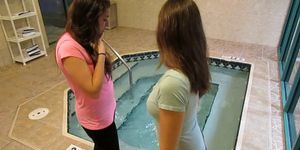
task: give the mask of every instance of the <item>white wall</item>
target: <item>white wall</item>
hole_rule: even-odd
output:
[[[275,47],[277,46],[279,41],[286,14],[289,6],[290,0],[195,0],[199,7],[202,15],[203,22],[207,37],[215,39],[219,39],[228,41],[241,42],[265,45]],[[115,0],[118,8],[118,20],[119,26],[131,27],[136,28],[150,30],[155,30],[157,22],[157,17],[160,9],[166,0]]]

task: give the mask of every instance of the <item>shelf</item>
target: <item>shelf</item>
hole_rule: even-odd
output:
[[[42,56],[47,56],[47,53],[42,33],[41,28],[40,22],[38,16],[38,11],[36,9],[34,0],[15,0],[15,2],[11,3],[10,0],[1,0],[4,2],[4,6],[1,2],[0,9],[6,11],[4,16],[0,15],[0,22],[5,36],[6,42],[7,40],[9,50],[13,61],[23,63],[25,66],[27,62]],[[25,48],[25,51],[23,46],[31,44],[39,44],[40,54],[32,56],[29,56]],[[24,8],[20,10],[15,10],[14,7]],[[26,8],[31,8],[31,10],[27,10]],[[30,54],[35,52],[31,51]],[[21,43],[25,41],[27,43]]]
[[[40,32],[36,32],[34,35],[26,37],[22,37],[22,38],[19,37],[15,38],[17,37],[9,38],[6,40],[10,42],[15,42],[16,43],[21,42],[35,38],[41,36],[41,33]]]
[[[30,61],[37,58],[45,55],[46,57],[46,55],[45,51],[42,51],[41,49],[41,54],[30,57],[24,57],[24,58],[23,60],[21,56],[17,56],[13,59],[17,62],[18,62],[22,63]]]
[[[17,16],[13,16],[13,14],[10,18],[10,16],[0,16],[0,20],[8,20],[6,21],[21,19],[31,17],[36,15],[36,13],[34,12],[29,12],[31,13],[27,13],[23,15]]]

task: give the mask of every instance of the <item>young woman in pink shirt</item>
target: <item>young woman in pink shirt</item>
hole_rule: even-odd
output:
[[[94,150],[103,149],[118,150],[119,148],[117,130],[114,121],[114,115],[116,107],[116,102],[114,95],[113,82],[111,76],[111,63],[108,55],[106,52],[102,38],[109,14],[110,0],[73,0],[73,1],[68,11],[68,18],[64,33],[60,38],[56,46],[56,60],[59,67],[63,73],[70,87],[74,92],[76,99],[75,109],[78,121],[95,144]]]

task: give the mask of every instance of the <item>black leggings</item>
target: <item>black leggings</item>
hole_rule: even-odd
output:
[[[119,146],[118,137],[116,126],[114,122],[111,125],[103,129],[97,130],[90,130],[83,127],[83,128],[88,135],[93,141],[95,145],[94,148],[94,150],[119,150]]]

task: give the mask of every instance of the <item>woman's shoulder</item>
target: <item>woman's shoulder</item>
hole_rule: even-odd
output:
[[[63,35],[58,39],[57,46],[63,45],[64,43],[64,45],[67,44],[73,44],[73,45],[77,44],[76,40],[73,39],[71,35],[67,32],[63,33],[65,34],[61,34]]]
[[[91,60],[88,54],[85,50],[80,44],[75,41],[69,33],[64,33],[60,38],[58,42],[57,41],[56,50],[56,57],[59,59],[61,59],[69,57],[76,57],[84,60],[88,60],[90,62]]]
[[[190,84],[188,79],[186,75],[183,73],[177,70],[171,69],[170,69],[166,71],[162,78],[160,82],[160,86],[162,87],[166,87],[166,86],[170,88],[172,87],[175,88],[179,87],[183,88],[188,89],[190,88]]]
[[[62,48],[65,49],[76,49],[80,51],[82,51],[85,49],[74,39],[73,38],[69,33],[65,32],[59,39],[57,43],[56,48],[58,50]]]
[[[166,71],[164,75],[164,77],[174,81],[186,83],[189,83],[189,80],[187,76],[182,72],[178,70],[172,69],[170,69]]]

